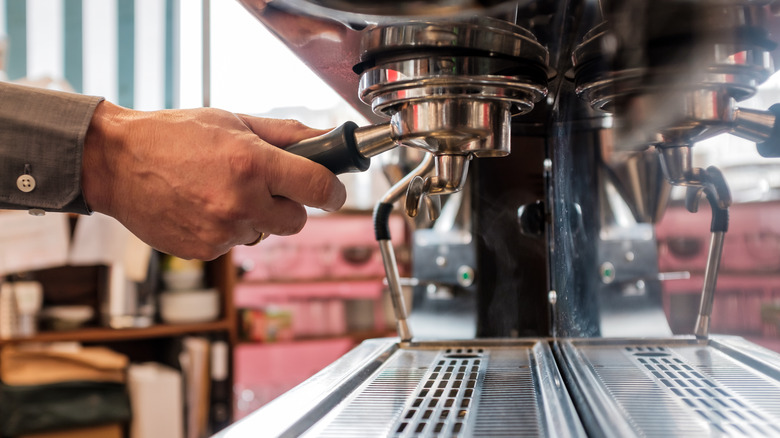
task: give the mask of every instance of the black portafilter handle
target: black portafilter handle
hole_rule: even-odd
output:
[[[359,149],[355,135],[355,130],[359,127],[356,123],[349,121],[323,135],[307,139],[287,147],[285,151],[307,158],[324,166],[335,174],[354,172],[362,172],[368,169],[370,165],[370,159],[362,155]]]
[[[762,157],[769,158],[775,158],[780,157],[780,104],[774,104],[767,110],[775,116],[775,121],[770,136],[766,141],[756,144],[757,151]]]

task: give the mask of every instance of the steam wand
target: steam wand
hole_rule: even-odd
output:
[[[701,192],[703,191],[711,207],[712,213],[711,228],[711,237],[704,277],[700,307],[694,331],[695,336],[699,339],[707,339],[709,335],[710,322],[718,273],[725,235],[728,229],[729,217],[728,208],[731,201],[729,190],[721,173],[716,167],[712,166],[705,171],[704,178],[708,183],[703,187],[689,187],[686,196],[686,203],[689,211],[694,212],[698,210],[698,202]]]
[[[412,333],[407,321],[408,315],[403,293],[397,262],[392,244],[389,226],[389,218],[393,208],[393,204],[403,196],[411,181],[416,178],[421,178],[430,172],[434,167],[434,158],[432,154],[426,154],[422,162],[409,174],[395,184],[390,189],[377,204],[374,211],[374,220],[375,236],[379,245],[391,298],[397,323],[398,333],[402,342],[410,342],[412,338]],[[433,211],[431,215],[437,213]]]
[[[731,203],[731,197],[729,189],[724,177],[717,167],[711,166],[705,169],[691,167],[691,151],[690,145],[669,147],[660,147],[662,165],[665,175],[669,182],[675,185],[687,186],[686,201],[686,208],[693,213],[698,212],[699,200],[703,191],[711,207],[712,217],[710,229],[711,237],[704,277],[699,311],[694,331],[695,336],[699,339],[707,339],[709,335],[710,322],[719,268],[725,235],[728,229],[729,219],[728,209]]]

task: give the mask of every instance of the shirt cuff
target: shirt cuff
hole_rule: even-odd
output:
[[[0,165],[0,208],[29,209],[87,214],[92,213],[85,201],[81,186],[82,160],[85,137],[95,109],[104,98],[40,89],[8,83],[0,83],[0,155],[3,159]]]

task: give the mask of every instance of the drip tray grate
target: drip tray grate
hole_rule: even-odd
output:
[[[713,341],[700,343],[694,340],[638,341],[612,340],[562,340],[560,344],[571,381],[588,401],[587,411],[594,413],[585,424],[607,436],[665,436],[674,435],[695,436],[780,436],[780,371],[767,361],[762,363],[759,352],[755,358],[740,352],[739,346]],[[729,340],[734,345],[741,341]]]
[[[394,435],[399,437],[412,430],[414,434],[421,434],[429,431],[433,434],[443,434],[447,436],[457,436],[464,432],[474,401],[478,396],[477,388],[481,387],[487,363],[487,356],[482,348],[446,349],[434,361],[435,366],[430,370],[415,391],[416,395],[405,409],[401,417],[391,429],[395,431]]]
[[[769,415],[742,398],[727,387],[699,373],[688,363],[682,359],[671,349],[661,346],[626,347],[626,350],[638,364],[640,368],[645,368],[654,379],[661,383],[663,389],[670,391],[675,397],[682,401],[714,429],[721,433],[744,435],[755,433],[765,436],[776,434],[780,435],[780,427],[772,422]]]

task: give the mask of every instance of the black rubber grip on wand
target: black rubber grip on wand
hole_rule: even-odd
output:
[[[704,191],[710,206],[712,215],[710,231],[713,232],[727,232],[729,225],[729,212],[728,208],[722,208],[719,204],[715,196],[708,191]]]
[[[335,174],[354,172],[362,172],[368,169],[370,164],[370,159],[363,156],[359,151],[354,133],[358,126],[353,122],[347,122],[327,133],[320,136],[304,140],[286,148],[286,151],[309,159],[323,165]]]
[[[390,215],[393,209],[393,205],[390,203],[379,202],[375,207],[373,216],[376,241],[386,240],[390,240],[391,236],[389,226],[389,221]]]

